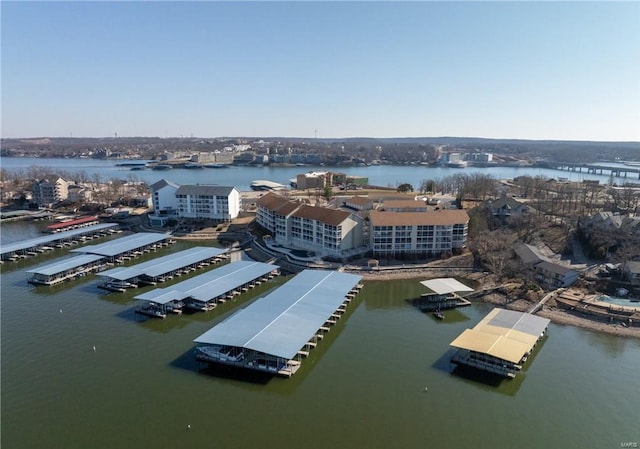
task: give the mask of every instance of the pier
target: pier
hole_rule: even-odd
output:
[[[239,261],[228,264],[166,288],[157,288],[137,296],[133,299],[140,301],[136,313],[163,318],[170,312],[182,311],[183,308],[198,311],[206,311],[214,309],[217,305],[225,302],[280,274],[278,266],[257,262]]]
[[[63,260],[48,264],[26,271],[27,281],[32,284],[53,286],[63,282],[81,277],[106,267],[106,262],[104,256],[92,255],[80,255]]]
[[[334,271],[304,270],[289,281],[263,298],[240,310],[194,340],[196,359],[204,362],[228,365],[286,377],[292,376],[300,368],[302,361],[346,311],[348,305],[362,287],[361,276]]]
[[[467,329],[449,345],[458,349],[451,359],[451,363],[472,367],[508,378],[514,378],[516,374],[522,367],[538,342],[543,338],[550,320],[526,313],[496,308],[490,312],[472,329]]]
[[[471,305],[470,301],[458,295],[459,292],[471,292],[474,290],[453,278],[440,278],[423,281],[420,283],[431,290],[413,301],[415,306],[424,311],[438,311]]]
[[[110,241],[102,244],[94,245],[90,245],[70,251],[85,254],[93,254],[103,256],[111,263],[121,263],[137,257],[148,251],[172,244],[174,241],[170,239],[170,234],[166,233],[155,233],[144,232],[133,234]]]
[[[2,261],[15,261],[24,258],[37,255],[46,251],[50,251],[56,248],[62,248],[83,243],[94,238],[122,232],[118,229],[119,225],[115,223],[105,223],[91,226],[80,229],[71,230],[36,238],[30,239],[15,243],[2,246],[0,257]]]
[[[140,284],[155,285],[209,266],[225,259],[227,250],[213,247],[194,247],[186,250],[171,254],[149,261],[127,267],[114,268],[98,274],[104,280],[98,283],[98,287],[108,290],[122,292],[129,288],[136,287]]]

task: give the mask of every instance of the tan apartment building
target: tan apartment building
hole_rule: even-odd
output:
[[[369,245],[375,256],[390,257],[413,255],[429,257],[460,250],[466,246],[469,218],[465,210],[439,210],[425,213],[407,212],[371,211],[369,216],[370,220],[369,231]]]

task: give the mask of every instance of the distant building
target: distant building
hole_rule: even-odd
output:
[[[344,206],[358,211],[364,211],[373,209],[373,201],[367,197],[356,196],[345,199],[343,203]]]
[[[65,200],[68,198],[68,183],[63,178],[56,176],[48,176],[44,178],[37,180],[33,183],[32,190],[33,196],[32,201],[40,206],[48,207]]]
[[[524,214],[528,212],[529,208],[526,204],[519,202],[511,197],[505,197],[497,199],[488,202],[491,212],[494,216],[503,217],[515,216]]]
[[[535,265],[536,276],[539,282],[549,288],[559,288],[571,286],[578,278],[578,273],[562,265],[546,261],[543,261]]]
[[[325,186],[332,186],[332,174],[329,172],[308,172],[310,173],[298,174],[296,177],[296,183],[297,189],[301,190],[312,189],[324,189]]]

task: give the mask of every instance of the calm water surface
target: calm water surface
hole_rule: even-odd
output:
[[[115,165],[124,161],[112,160],[71,159],[18,158],[0,158],[0,165],[9,171],[27,174],[31,166],[45,167],[70,173],[85,172],[92,181],[97,174],[103,182],[114,178],[126,180],[140,180],[151,184],[164,178],[179,184],[192,184],[197,183],[206,184],[233,185],[241,191],[250,190],[250,184],[255,180],[269,180],[287,185],[297,174],[313,171],[325,171],[330,170],[347,173],[348,175],[368,177],[371,184],[386,187],[396,187],[403,183],[410,183],[417,190],[423,181],[430,179],[436,180],[456,174],[476,172],[491,175],[497,179],[512,179],[519,176],[542,176],[550,178],[564,177],[573,181],[581,181],[585,179],[598,180],[602,183],[609,182],[609,176],[585,173],[569,172],[529,167],[525,168],[509,167],[470,167],[463,169],[444,167],[410,166],[327,167],[306,166],[302,167],[232,167],[225,169],[174,169],[166,171],[145,170],[141,171],[131,171],[129,167],[119,167]],[[626,181],[637,182],[637,176],[628,178],[615,178],[615,182],[622,183]]]
[[[258,290],[207,313],[169,317],[165,320],[142,320],[133,313],[135,296],[151,287],[124,294],[99,292],[94,276],[55,288],[34,288],[26,284],[24,270],[43,262],[43,258],[15,265],[4,264],[1,276],[2,361],[1,372],[1,442],[3,448],[135,448],[220,447],[386,448],[465,447],[492,448],[619,448],[622,442],[640,441],[640,341],[601,335],[579,329],[551,324],[547,336],[525,371],[514,380],[497,383],[452,373],[448,344],[465,328],[474,326],[491,308],[483,303],[448,313],[444,323],[418,311],[407,300],[423,292],[418,281],[368,282],[346,315],[303,363],[301,370],[291,379],[243,377],[225,369],[209,370],[194,361],[192,340],[239,307],[262,295],[285,279],[260,286]],[[14,232],[16,223],[2,226],[3,234]],[[189,244],[180,243],[162,251],[177,251]]]

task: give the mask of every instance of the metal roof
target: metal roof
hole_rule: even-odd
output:
[[[72,238],[75,236],[87,234],[119,226],[117,223],[104,223],[82,228],[58,233],[21,241],[19,242],[6,245],[2,245],[1,252],[3,254],[19,251],[57,241]]]
[[[333,271],[305,270],[274,291],[231,316],[194,340],[195,344],[215,344],[241,347],[288,359],[293,358],[344,301],[347,294],[360,280],[362,276]]]
[[[454,347],[482,353],[514,363],[519,363],[526,354],[531,351],[533,347],[548,325],[550,320],[526,313],[495,308],[472,329],[467,329],[450,344]]]
[[[177,190],[175,194],[178,195],[203,196],[203,195],[222,196],[226,197],[236,188],[232,186],[206,185],[181,185]]]
[[[171,234],[149,233],[137,233],[96,245],[90,245],[75,249],[70,251],[73,252],[97,254],[111,257],[155,243],[168,239]]]
[[[124,281],[130,279],[144,275],[151,277],[155,277],[160,276],[190,265],[198,263],[204,260],[210,259],[226,252],[226,249],[222,249],[213,247],[194,247],[186,250],[171,254],[152,260],[131,266],[114,268],[97,274],[97,275]]]
[[[181,282],[166,288],[158,288],[134,297],[135,299],[163,303],[175,300],[185,299],[190,297],[200,301],[208,301],[224,294],[271,272],[279,268],[279,266],[257,262],[237,261],[223,266]]]
[[[64,272],[68,270],[80,267],[80,266],[94,262],[104,258],[105,257],[91,254],[89,255],[85,255],[75,256],[64,260],[58,261],[37,267],[26,271],[26,273],[31,273],[49,276]]]
[[[456,292],[464,292],[473,291],[473,289],[460,282],[453,278],[440,278],[438,279],[434,279],[423,281],[420,283],[425,286],[431,290],[435,293],[440,295],[445,294]]]

